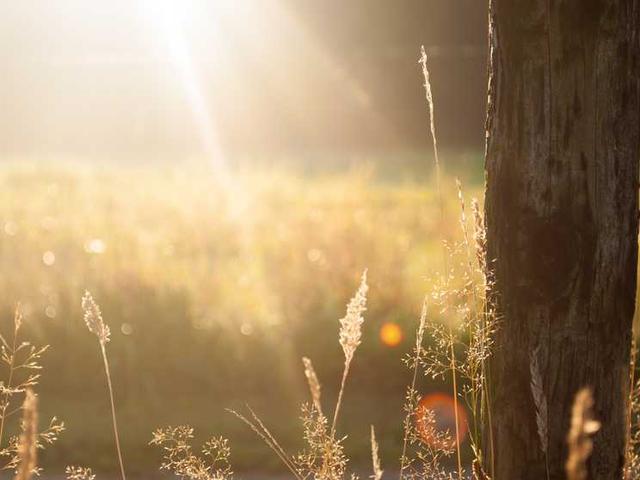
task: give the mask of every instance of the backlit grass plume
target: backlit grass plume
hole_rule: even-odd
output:
[[[100,345],[106,375],[111,407],[112,421],[117,452],[122,479],[126,480],[119,438],[112,383],[106,349],[106,344],[110,339],[110,330],[104,321],[99,307],[89,292],[86,290],[81,302],[84,313],[84,320],[90,332],[94,333],[97,337]]]
[[[99,342],[103,346],[110,341],[110,330],[104,321],[99,307],[94,300],[91,294],[86,290],[82,300],[82,307],[84,314],[84,320],[90,332],[94,333],[98,338]]]
[[[379,446],[375,436],[375,431],[373,425],[371,425],[371,443],[372,459],[373,475],[371,476],[372,480],[382,480],[383,471],[381,467],[381,463],[379,455]]]
[[[343,350],[345,357],[342,379],[331,428],[327,419],[322,410],[320,402],[321,390],[320,382],[310,359],[303,357],[304,373],[309,387],[312,403],[302,405],[302,415],[304,448],[294,456],[289,455],[262,421],[251,408],[247,406],[249,414],[245,415],[233,410],[228,410],[253,430],[276,455],[297,480],[315,479],[320,480],[341,480],[345,478],[348,460],[342,444],[344,438],[335,436],[335,429],[350,365],[356,349],[360,345],[362,336],[363,313],[366,309],[367,281],[366,269],[362,275],[360,284],[354,296],[347,305],[347,312],[340,321],[339,342]],[[382,472],[378,455],[378,446],[372,429],[372,453],[374,468],[374,480],[380,480]]]
[[[347,311],[345,316],[340,321],[339,342],[343,349],[345,356],[345,365],[349,365],[357,348],[361,342],[362,331],[361,326],[364,321],[363,314],[366,309],[366,297],[368,289],[367,280],[367,273],[366,269],[362,275],[360,285],[356,293],[347,306]]]
[[[364,321],[363,313],[366,311],[366,304],[368,287],[367,280],[367,269],[362,274],[360,285],[356,293],[347,306],[347,311],[345,316],[340,321],[339,342],[344,352],[345,360],[341,385],[334,413],[331,431],[333,435],[335,430],[345,386],[349,371],[350,365],[354,355],[355,351],[361,342],[362,332],[362,325]]]
[[[305,377],[307,378],[309,388],[313,403],[318,412],[318,413],[322,413],[321,402],[320,403],[321,393],[321,386],[315,371],[312,363],[310,359],[304,356],[302,359],[303,360]]]

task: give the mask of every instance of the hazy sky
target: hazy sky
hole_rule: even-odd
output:
[[[407,148],[424,145],[424,107],[417,58],[420,45],[425,43],[432,58],[432,75],[444,142],[476,145],[482,137],[485,78],[485,5],[474,0],[407,1],[373,0],[287,0],[185,0],[73,1],[0,1],[0,54],[5,61],[0,86],[0,153],[16,155],[23,153],[88,155],[157,153],[180,156],[218,148],[255,152],[264,150],[356,148]]]

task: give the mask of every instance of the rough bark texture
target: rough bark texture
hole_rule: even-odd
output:
[[[551,479],[565,479],[566,442],[571,406],[575,393],[586,384],[594,388],[597,415],[602,422],[589,467],[591,479],[621,479],[623,469],[631,330],[636,290],[638,215],[638,162],[640,154],[640,90],[639,69],[640,0],[490,0],[490,68],[486,166],[487,173],[486,216],[488,231],[488,255],[493,261],[495,283],[490,292],[501,320],[490,368],[495,449],[495,480],[545,480],[547,462]],[[532,387],[532,363],[536,363],[547,418],[541,418],[543,434],[539,435]]]

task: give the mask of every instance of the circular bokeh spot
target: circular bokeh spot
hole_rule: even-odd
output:
[[[382,325],[379,333],[381,342],[385,345],[389,347],[396,347],[402,342],[403,338],[403,332],[401,328],[397,323],[391,322],[387,322]]]
[[[416,408],[415,416],[416,422],[416,428],[418,433],[424,442],[435,448],[450,447],[455,447],[456,437],[456,406],[454,400],[450,395],[442,393],[425,394],[420,400]],[[466,411],[462,405],[458,402],[457,409],[458,415],[459,437],[458,442],[462,442],[466,438],[468,431],[468,419]]]

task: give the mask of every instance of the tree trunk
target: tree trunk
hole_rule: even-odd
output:
[[[499,318],[494,355],[490,363],[490,387],[492,394],[495,480],[541,480],[565,478],[566,440],[574,395],[583,385],[594,388],[595,411],[602,424],[589,465],[590,479],[621,479],[624,461],[631,333],[636,291],[638,216],[638,164],[640,153],[640,0],[490,0],[490,68],[486,163],[487,182],[486,199],[488,258],[493,260],[493,284],[489,290]]]

